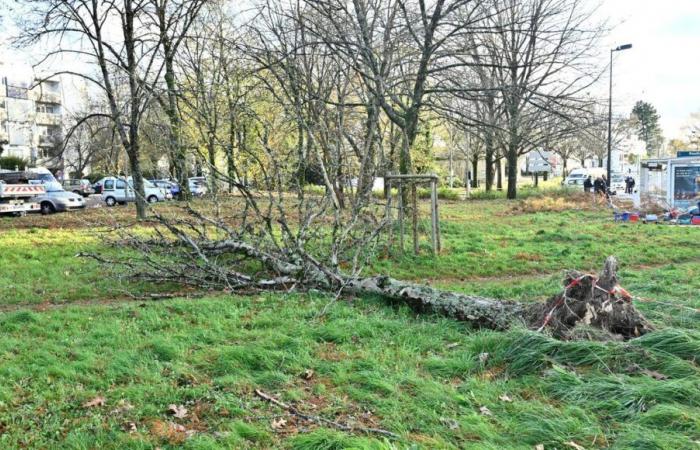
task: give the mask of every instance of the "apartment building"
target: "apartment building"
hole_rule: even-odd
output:
[[[31,165],[47,167],[52,170],[60,170],[62,165],[61,157],[56,153],[63,139],[63,95],[61,83],[57,80],[47,80],[41,81],[35,76],[24,77],[3,73],[3,66],[0,66],[0,142],[4,142],[4,151],[2,156],[15,156],[27,160]]]

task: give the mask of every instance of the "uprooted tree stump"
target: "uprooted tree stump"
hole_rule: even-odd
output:
[[[382,276],[352,280],[347,283],[347,289],[355,293],[372,293],[407,304],[418,311],[435,313],[470,323],[478,327],[502,330],[519,323],[540,331],[546,330],[559,339],[593,338],[598,339],[628,339],[640,336],[651,330],[652,326],[634,306],[630,295],[618,285],[617,262],[614,257],[608,257],[600,274],[594,275],[571,271],[565,277],[563,291],[543,303],[531,304],[473,296],[458,293],[442,291],[428,286],[408,283]],[[594,337],[587,331],[592,329],[600,330]]]

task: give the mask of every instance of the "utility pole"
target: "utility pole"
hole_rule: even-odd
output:
[[[614,52],[626,50],[632,48],[632,44],[625,44],[610,50],[610,62],[609,97],[609,105],[608,128],[607,157],[607,182],[609,186],[611,178],[611,158],[612,136],[612,98],[613,76],[613,54]]]

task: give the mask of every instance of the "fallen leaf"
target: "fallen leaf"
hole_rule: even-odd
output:
[[[123,414],[133,409],[135,407],[132,405],[127,401],[123,399],[122,399],[117,403],[117,407],[110,412],[113,414]]]
[[[460,345],[459,344],[458,342],[452,342],[454,343],[447,344],[446,347],[447,349],[451,349],[456,347]]]
[[[575,449],[576,450],[584,450],[586,449],[582,446],[572,441],[568,441],[570,442],[566,442],[565,445],[569,446]]]
[[[493,413],[485,406],[481,406],[479,409],[482,415],[491,416],[493,416]]]
[[[177,432],[183,433],[186,432],[186,428],[183,425],[177,424],[173,422],[168,422],[168,427],[169,425],[170,430]]]
[[[644,369],[643,371],[642,369],[642,373],[651,377],[656,380],[662,381],[668,379],[668,376],[656,371]]]
[[[105,398],[101,396],[97,396],[91,400],[84,403],[81,405],[85,408],[89,408],[105,406],[106,402]]]
[[[125,427],[127,432],[130,433],[135,433],[139,430],[137,430],[137,425],[133,422],[128,422]]]
[[[303,372],[302,377],[303,379],[310,380],[314,375],[314,371],[311,369],[307,369]]]
[[[512,402],[513,400],[506,394],[502,394],[504,395],[499,396],[499,400],[503,401],[504,402]]]
[[[175,417],[177,418],[184,419],[187,415],[188,411],[184,406],[180,405],[170,404],[167,411]]]
[[[273,430],[277,430],[281,429],[285,427],[287,423],[287,420],[283,418],[280,418],[276,420],[272,420],[271,425],[271,426]]]
[[[489,353],[485,352],[478,354],[478,356],[479,360],[482,364],[486,362],[490,356]]]
[[[535,450],[545,450],[544,445],[542,444],[538,444],[535,446]]]
[[[458,429],[459,427],[459,423],[454,419],[449,418],[441,417],[439,421],[446,425],[449,429],[454,430]]]

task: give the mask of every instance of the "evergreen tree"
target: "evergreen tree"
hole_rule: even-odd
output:
[[[640,140],[644,141],[648,155],[652,155],[660,150],[663,140],[662,132],[659,123],[659,115],[654,106],[649,103],[642,101],[638,101],[632,109],[632,114],[633,126]]]

